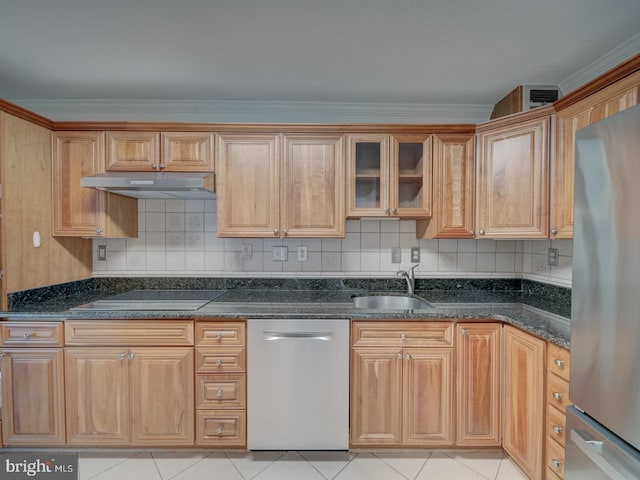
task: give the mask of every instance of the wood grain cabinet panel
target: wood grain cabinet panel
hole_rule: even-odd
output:
[[[195,342],[196,346],[202,346],[206,347],[215,346],[245,346],[245,341],[246,333],[245,323],[236,321],[230,322],[195,322]]]
[[[106,171],[158,171],[160,168],[160,134],[155,132],[140,132],[128,131],[124,132],[110,131],[107,134],[107,154]]]
[[[161,153],[160,168],[168,172],[214,172],[214,134],[207,132],[163,132],[161,135],[161,142],[162,148]]]
[[[65,444],[64,379],[63,354],[61,348],[4,348],[1,353],[2,359],[2,435],[5,446],[46,446],[61,445]]]
[[[72,320],[66,321],[64,326],[65,330],[66,345],[83,346],[87,345],[130,346],[189,346],[194,344],[194,328],[192,320],[162,320],[158,321],[148,320],[117,320]]]
[[[502,344],[501,339],[502,327],[500,323],[461,323],[456,325],[456,401],[457,405],[456,444],[462,446],[499,446],[501,442],[501,374],[502,370],[501,357]]]
[[[544,392],[546,342],[511,326],[504,326],[504,418],[503,447],[510,456],[531,479],[542,479],[544,456],[543,452],[545,399]]]
[[[476,222],[477,233],[480,238],[548,238],[549,180],[550,116],[543,117],[480,131],[478,135],[477,182],[477,199]]]
[[[246,444],[246,412],[226,410],[221,411],[203,410],[197,412],[196,423],[196,445],[228,447],[244,447]]]
[[[22,321],[12,322],[2,322],[0,327],[1,341],[2,346],[6,347],[15,346],[22,346],[26,347],[33,346],[54,347],[59,346],[63,346],[63,326],[62,322],[34,322]]]

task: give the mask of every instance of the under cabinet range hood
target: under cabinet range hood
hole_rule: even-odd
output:
[[[214,183],[215,177],[213,173],[133,172],[111,172],[81,178],[80,183],[81,187],[88,187],[130,197],[145,199],[215,199],[215,188]]]

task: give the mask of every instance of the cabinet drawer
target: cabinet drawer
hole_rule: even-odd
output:
[[[378,322],[354,322],[352,333],[353,346],[414,346],[427,347],[432,346],[437,347],[453,345],[453,322],[424,322],[380,321]]]
[[[242,409],[246,408],[246,379],[244,374],[239,374],[235,375],[198,375],[196,378],[196,409],[216,409],[229,408]]]
[[[560,445],[565,446],[565,438],[566,418],[565,414],[550,404],[547,410],[547,434],[548,438],[552,438],[557,441]]]
[[[219,411],[201,410],[196,412],[196,445],[209,445],[243,447],[246,445],[246,411]]]
[[[225,348],[206,348],[200,347],[196,349],[196,373],[213,373],[236,372],[246,372],[246,361],[245,348],[235,348],[231,347]]]
[[[549,342],[547,362],[549,372],[551,372],[559,376],[568,381],[569,382],[570,352],[567,350]]]
[[[63,336],[63,326],[62,322],[2,322],[1,335],[1,342],[3,346],[23,346],[34,347],[41,346],[45,347],[60,346],[64,345]]]
[[[547,444],[547,468],[553,472],[557,475],[562,478],[564,477],[565,459],[565,452],[564,447],[555,442],[553,439],[548,439]]]
[[[196,334],[195,339],[197,346],[215,346],[219,345],[228,346],[245,346],[245,326],[244,322],[219,322],[205,323],[197,322],[195,328]]]
[[[569,399],[569,386],[567,381],[554,375],[548,375],[547,382],[547,401],[549,404],[554,406],[563,412],[566,412],[566,407],[570,404]]]
[[[148,346],[193,346],[194,333],[193,322],[188,320],[170,320],[156,321],[134,320],[110,320],[106,321],[98,320],[65,321],[66,345]]]

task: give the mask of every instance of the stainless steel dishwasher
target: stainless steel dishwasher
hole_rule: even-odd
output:
[[[247,328],[248,390],[247,426],[248,430],[248,448],[254,450],[348,450],[349,411],[349,319],[249,319]]]

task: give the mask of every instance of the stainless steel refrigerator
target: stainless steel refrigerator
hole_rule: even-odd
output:
[[[576,147],[571,344],[570,400],[576,405],[567,410],[566,464],[565,478],[569,480],[624,479],[640,479],[640,106],[635,106],[578,131],[576,135]]]

